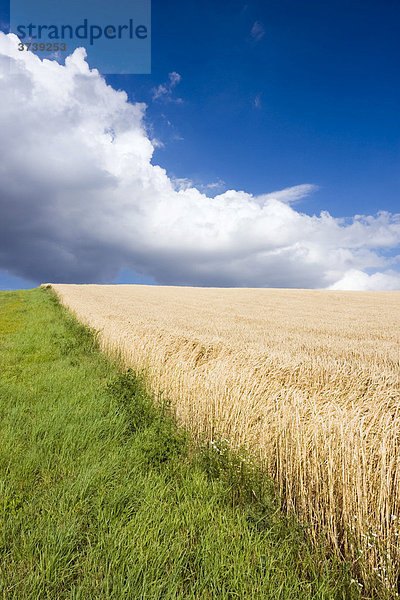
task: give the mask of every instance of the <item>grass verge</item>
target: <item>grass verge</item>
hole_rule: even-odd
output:
[[[155,402],[145,392],[141,381],[131,372],[123,373],[99,352],[94,335],[75,320],[47,289],[0,293],[0,596],[6,600],[45,599],[144,599],[222,599],[359,599],[359,586],[351,580],[346,567],[320,549],[311,547],[301,526],[282,516],[271,486],[244,455],[232,454],[223,442],[196,448],[187,434],[176,426],[166,403]]]

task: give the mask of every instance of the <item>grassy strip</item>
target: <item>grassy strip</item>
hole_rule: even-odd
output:
[[[243,456],[231,454],[223,444],[194,449],[186,433],[176,427],[166,404],[157,405],[145,394],[142,382],[131,373],[122,373],[99,352],[93,335],[73,319],[46,289],[0,293],[0,395],[1,429],[0,460],[0,596],[5,599],[146,599],[312,599],[359,598],[359,592],[342,565],[309,546],[302,528],[281,516],[271,488]]]

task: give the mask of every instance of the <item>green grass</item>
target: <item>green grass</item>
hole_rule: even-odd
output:
[[[146,394],[140,379],[130,372],[122,373],[98,351],[94,336],[69,315],[47,289],[0,293],[0,597],[7,600],[42,599],[200,599],[310,599],[359,598],[357,584],[351,583],[346,569],[323,552],[310,546],[302,529],[293,521],[282,517],[271,486],[244,456],[232,454],[223,443],[196,448],[186,433],[175,426],[166,403],[153,402]]]

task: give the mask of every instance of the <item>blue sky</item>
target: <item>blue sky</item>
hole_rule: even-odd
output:
[[[394,211],[399,208],[400,168],[400,94],[398,25],[400,21],[400,4],[394,1],[296,2],[201,2],[188,0],[184,2],[153,2],[153,76],[109,77],[110,84],[128,90],[132,97],[149,103],[148,115],[166,146],[155,153],[157,161],[178,176],[206,182],[222,179],[229,188],[242,189],[255,193],[283,188],[306,181],[318,185],[321,189],[301,207],[308,212],[325,209],[338,217],[384,209]],[[175,91],[184,103],[162,105],[151,102],[151,88],[165,80],[169,71],[177,71],[183,77]],[[257,42],[250,34],[255,21],[261,23],[264,34]],[[258,108],[253,104],[258,96],[260,104]]]
[[[165,168],[171,178],[188,179],[199,189],[221,193],[228,189],[243,190],[255,196],[303,184],[311,184],[317,187],[310,195],[296,202],[296,210],[311,216],[327,210],[333,217],[352,217],[358,214],[373,215],[379,211],[399,212],[400,96],[398,25],[400,21],[400,3],[393,1],[354,0],[327,2],[310,0],[304,4],[293,0],[249,2],[173,1],[152,0],[152,75],[112,75],[105,78],[113,88],[126,90],[130,101],[147,103],[145,126],[161,144],[156,148],[151,162]],[[31,287],[32,281],[11,278],[17,273],[0,271],[0,288]],[[157,281],[151,273],[135,276],[126,264],[118,281]],[[178,74],[173,83],[168,75],[172,73]],[[160,84],[166,90],[157,95]],[[397,254],[395,246],[386,252]],[[7,19],[4,4],[2,18]]]

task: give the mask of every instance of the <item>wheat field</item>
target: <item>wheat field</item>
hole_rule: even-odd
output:
[[[400,475],[399,471],[400,429],[399,327],[400,319],[400,292],[349,292],[305,290],[166,287],[126,285],[69,285],[53,284],[53,288],[61,300],[81,321],[100,332],[100,344],[105,351],[120,358],[124,365],[143,372],[152,391],[161,392],[172,401],[178,419],[196,435],[211,439],[226,438],[234,446],[246,445],[278,484],[285,510],[296,513],[309,527],[310,534],[317,540],[323,535],[337,553],[351,560],[356,578],[374,587],[381,585],[395,595],[400,569]]]

